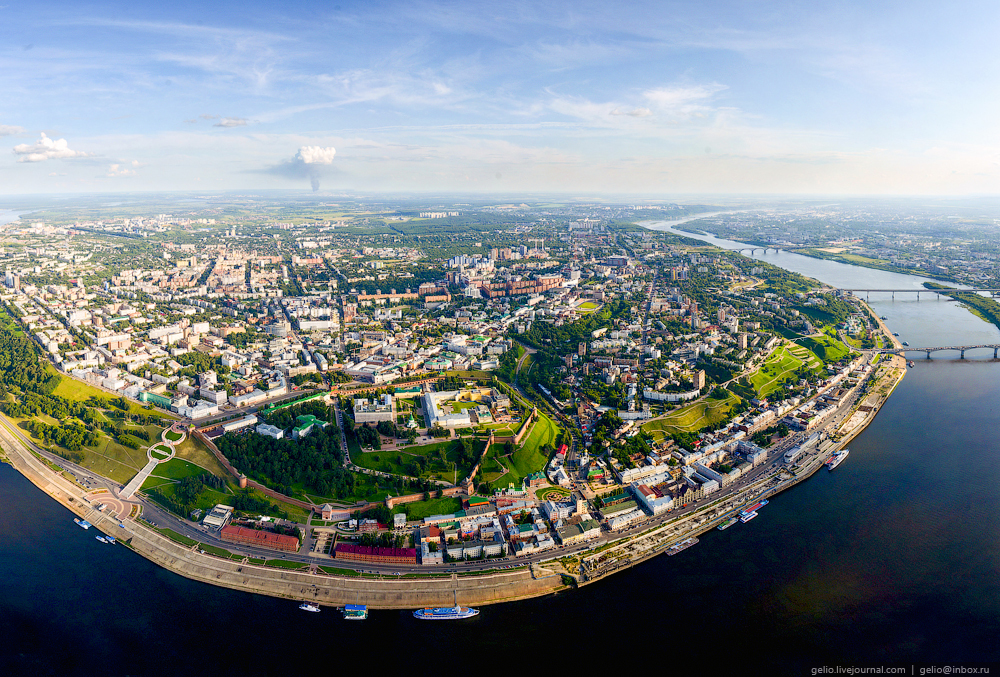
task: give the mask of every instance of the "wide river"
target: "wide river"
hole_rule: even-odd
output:
[[[1000,398],[1000,363],[984,350],[962,361],[940,353],[932,360],[919,359],[874,421],[851,445],[851,457],[832,473],[825,470],[772,500],[755,521],[705,535],[697,546],[674,557],[660,557],[574,592],[486,608],[473,620],[449,623],[418,622],[406,611],[373,612],[366,622],[346,622],[330,609],[315,615],[297,611],[295,603],[198,584],[158,568],[122,547],[103,545],[73,524],[69,513],[4,464],[0,471],[0,674],[269,675],[347,670],[372,675],[452,672],[589,675],[608,668],[626,673],[682,674],[809,675],[814,668],[890,664],[940,665],[1000,660]],[[1000,343],[1000,332],[953,303],[923,298],[875,299],[871,303],[912,346]],[[783,253],[755,257],[839,287],[911,288],[921,279]],[[711,238],[713,243],[732,249],[740,245]]]

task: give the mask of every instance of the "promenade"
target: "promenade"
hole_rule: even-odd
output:
[[[72,512],[152,562],[187,578],[229,588],[300,601],[311,601],[322,605],[341,606],[363,599],[370,608],[419,608],[427,606],[452,606],[456,600],[463,605],[484,605],[546,595],[565,587],[560,575],[531,567],[475,576],[444,575],[436,577],[402,578],[378,578],[362,576],[338,576],[247,564],[239,560],[223,559],[180,544],[126,516],[112,517],[92,505],[81,488],[54,471],[27,449],[13,433],[0,422],[0,446],[13,467],[39,488]]]

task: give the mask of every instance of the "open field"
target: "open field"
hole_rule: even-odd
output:
[[[174,458],[167,462],[157,465],[150,477],[153,478],[161,478],[173,480],[181,479],[185,477],[196,476],[206,473],[206,470],[194,464],[179,458]]]
[[[419,457],[426,459],[423,470],[418,477],[425,479],[438,479],[453,483],[464,478],[471,469],[471,465],[458,465],[458,440],[451,440],[416,446],[408,446],[392,451],[381,450],[377,451],[359,451],[351,450],[351,460],[360,467],[407,476],[415,476],[409,466]],[[486,442],[482,440],[474,440],[475,450],[474,456],[477,458]],[[447,460],[441,461],[440,454],[443,449]]]
[[[111,400],[119,397],[73,378],[60,374],[60,381],[54,390],[53,394],[71,401],[80,402],[85,402],[93,397],[103,400]],[[177,420],[176,415],[158,409],[148,410],[137,403],[130,401],[130,412],[137,414],[153,414],[166,419]],[[47,369],[52,373],[57,374],[54,368]]]
[[[508,423],[490,423],[480,425],[477,430],[477,434],[485,434],[488,436],[489,431],[493,430],[497,436],[501,436],[514,435],[520,427],[520,422],[512,422]]]
[[[796,372],[806,364],[805,360],[800,359],[783,347],[773,352],[764,364],[749,376],[749,380],[759,397],[765,397],[778,390],[787,383],[797,381]]]
[[[815,354],[820,360],[826,363],[832,363],[840,361],[850,353],[850,349],[838,340],[825,334],[817,337],[809,337],[801,339],[796,342]]]
[[[676,432],[693,432],[708,426],[714,426],[727,418],[731,410],[740,402],[740,398],[732,393],[728,393],[725,399],[705,399],[694,404],[679,409],[660,419],[654,420],[642,425],[640,429],[651,434],[658,442]]]
[[[214,455],[201,441],[189,436],[181,443],[175,446],[176,453],[174,459],[184,459],[193,463],[205,469],[210,473],[228,480],[232,477],[219,462]]]
[[[164,435],[168,441],[175,442],[179,441],[183,436],[182,434],[174,431],[169,431]]]
[[[520,486],[524,477],[544,468],[549,456],[540,449],[546,445],[553,448],[560,432],[557,424],[539,410],[539,416],[532,429],[519,448],[515,449],[509,456],[504,455],[504,445],[493,445],[482,466],[482,478],[496,487],[505,488],[512,482],[516,488]]]
[[[145,448],[132,449],[120,444],[113,438],[102,431],[98,430],[98,443],[94,446],[80,448],[84,458],[79,464],[103,476],[122,484],[127,483],[148,461]],[[40,439],[27,432],[26,422],[31,419],[37,420],[52,426],[60,426],[66,422],[44,414],[31,417],[7,418],[18,427],[25,436],[42,446]],[[148,433],[151,439],[157,439],[163,429],[155,425],[140,426],[128,425],[125,428],[134,430],[141,428]],[[69,451],[54,445],[47,445],[58,453],[66,453]],[[95,409],[100,418],[106,421],[110,421],[103,411]]]
[[[791,355],[804,363],[809,369],[816,370],[823,367],[823,362],[811,351],[796,342],[785,347]]]
[[[450,497],[443,497],[441,498],[433,498],[429,500],[411,503],[395,508],[392,512],[401,512],[405,510],[409,520],[419,520],[432,515],[445,514],[450,514],[462,509],[462,504],[461,499]]]

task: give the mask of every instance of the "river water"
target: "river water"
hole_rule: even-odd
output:
[[[20,215],[30,213],[28,212],[20,212],[5,210],[0,209],[0,225],[2,225],[16,221],[19,219]]]
[[[579,590],[527,601],[487,607],[474,620],[444,624],[414,621],[408,611],[373,612],[365,623],[342,621],[336,613],[304,614],[293,603],[192,582],[157,567],[120,546],[104,546],[72,523],[70,514],[6,465],[0,468],[0,675],[130,674],[282,675],[309,670],[429,673],[456,668],[486,673],[588,674],[605,669],[684,674],[808,675],[825,666],[950,664],[1000,660],[1000,456],[995,434],[1000,425],[1000,364],[985,352],[963,361],[943,356],[917,362],[873,422],[851,445],[851,456],[834,472],[824,471],[773,499],[755,521],[704,535],[700,544],[674,557],[662,556]],[[1000,332],[953,303],[923,299],[875,299],[871,303],[912,346],[1000,342]],[[783,253],[756,257],[837,286],[909,288],[920,279]]]

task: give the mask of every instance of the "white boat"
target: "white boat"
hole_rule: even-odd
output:
[[[95,539],[103,543],[107,543],[106,539],[102,536],[95,536]]]
[[[311,612],[320,612],[320,608],[314,604],[304,602],[298,607],[299,609]]]
[[[845,449],[838,451],[828,462],[828,469],[832,471],[834,469],[841,463],[844,461],[849,454],[849,449],[845,448]]]
[[[79,526],[84,529],[89,529],[92,525],[88,522],[86,520],[82,520],[78,518],[74,518],[74,522]]]
[[[455,607],[435,608],[427,608],[414,611],[413,616],[418,619],[431,620],[455,620],[469,618],[479,614],[478,610],[466,607],[461,607],[457,605]]]

